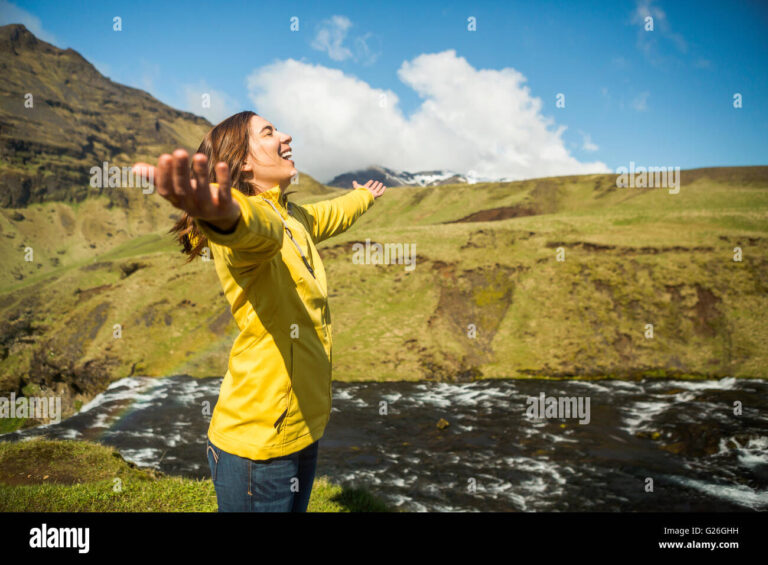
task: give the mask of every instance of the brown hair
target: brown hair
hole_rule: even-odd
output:
[[[216,182],[214,166],[221,161],[225,162],[229,168],[232,189],[236,189],[249,196],[254,194],[253,188],[243,176],[241,169],[249,152],[249,123],[251,118],[257,114],[251,111],[243,111],[227,118],[211,129],[205,136],[197,151],[205,155],[208,160],[208,182]],[[184,211],[181,217],[167,233],[175,233],[178,240],[182,247],[181,252],[188,254],[187,263],[202,254],[202,250],[208,245],[207,237],[198,230],[193,217]],[[190,169],[192,163],[190,159]]]

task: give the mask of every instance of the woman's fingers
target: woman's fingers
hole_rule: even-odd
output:
[[[217,204],[223,209],[224,209],[230,206],[232,201],[231,188],[231,180],[228,165],[224,162],[218,162],[215,167],[215,173],[218,185],[217,196]]]
[[[192,165],[194,177],[192,200],[193,200],[199,208],[201,204],[201,200],[206,199],[208,194],[210,194],[210,190],[208,182],[208,159],[204,154],[198,153],[193,156]]]
[[[365,187],[376,197],[380,196],[384,191],[385,188],[382,182],[376,181],[371,179],[366,183]],[[356,182],[357,181],[353,181],[354,184],[358,186]]]
[[[356,180],[353,180],[353,188],[357,188],[362,187],[366,188],[376,197],[380,196],[384,191],[385,188],[382,182],[376,181],[370,179],[365,185],[361,185],[356,182]]]
[[[190,175],[188,157],[187,151],[178,148],[173,154],[173,164],[172,168],[173,180],[173,192],[180,203],[186,208],[190,199],[191,194]]]
[[[231,179],[228,165],[224,162],[217,163],[214,171],[217,181],[217,186],[213,187],[209,180],[209,161],[206,155],[197,152],[192,158],[192,169],[190,173],[188,154],[182,149],[178,149],[172,153],[159,156],[157,168],[141,162],[134,164],[134,171],[143,176],[154,175],[157,192],[172,203],[176,207],[195,217],[215,219],[230,218],[239,213],[239,206],[233,201],[231,193]]]
[[[179,202],[174,193],[172,173],[173,157],[169,154],[163,154],[158,158],[157,175],[157,180],[156,187],[159,194],[171,202],[174,206],[179,207]]]

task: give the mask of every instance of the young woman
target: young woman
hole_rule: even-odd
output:
[[[153,180],[159,194],[185,213],[171,230],[176,233],[189,260],[209,252],[240,332],[231,349],[228,366],[209,427],[206,451],[220,511],[306,511],[314,479],[318,446],[331,414],[332,332],[325,271],[315,245],[348,229],[386,189],[380,182],[369,181],[364,185],[355,184],[349,194],[302,207],[287,201],[285,190],[296,173],[289,143],[293,139],[253,112],[240,112],[217,124],[205,137],[190,165],[186,151],[160,155],[157,167],[138,162],[133,170]]]

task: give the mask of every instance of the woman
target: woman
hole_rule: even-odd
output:
[[[340,197],[300,207],[287,201],[285,190],[297,172],[291,159],[290,135],[277,131],[271,123],[251,111],[230,116],[207,133],[190,165],[184,149],[160,156],[157,167],[138,162],[133,169],[154,181],[159,194],[185,213],[173,228],[190,260],[203,253],[212,253],[215,267],[240,332],[231,349],[228,366],[209,427],[206,451],[220,511],[306,511],[314,478],[318,446],[331,414],[332,332],[325,271],[315,245],[348,229],[386,189],[380,182],[369,181]]]

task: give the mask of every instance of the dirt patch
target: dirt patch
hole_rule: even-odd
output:
[[[693,286],[698,300],[692,308],[687,308],[685,312],[679,312],[691,321],[697,334],[701,336],[711,338],[716,336],[722,330],[726,320],[724,314],[718,309],[723,300],[711,290],[697,283]],[[677,305],[681,305],[686,284],[665,285],[665,289],[670,295],[672,302]]]
[[[74,215],[72,211],[69,207],[61,207],[59,210],[59,220],[67,235],[70,236],[74,234],[76,224]]]
[[[12,350],[19,344],[35,344],[35,336],[39,328],[33,323],[34,311],[30,306],[25,307],[20,307],[9,313],[6,319],[0,320],[0,360],[6,359]],[[20,382],[17,378],[15,382]]]
[[[723,301],[709,289],[697,284],[695,286],[698,300],[694,308],[694,314],[693,318],[695,330],[701,335],[707,337],[714,337],[725,321],[723,314],[719,311],[718,307]]]
[[[38,458],[35,462],[34,469],[30,469],[30,461],[7,459],[3,461],[2,468],[0,472],[0,483],[12,486],[43,484],[47,483],[71,485],[82,483],[82,472],[79,468],[80,462],[75,462],[70,466],[59,468],[53,468],[45,464],[45,451],[41,451]]]
[[[559,248],[557,247],[572,248],[577,247],[591,251],[602,251],[615,250],[617,247],[613,245],[604,245],[578,241],[575,242],[549,241],[545,243],[545,247],[550,248]]]
[[[619,355],[623,363],[630,363],[635,361],[634,347],[633,344],[632,337],[625,333],[619,333],[613,341],[612,345],[614,349]]]
[[[638,248],[626,246],[604,245],[581,241],[566,242],[560,241],[549,241],[545,243],[545,247],[550,248],[556,248],[560,247],[569,248],[578,248],[593,252],[614,251],[621,255],[654,255],[663,253],[678,252],[715,252],[714,247],[708,246],[701,246],[691,247],[679,246],[657,247],[647,246]]]
[[[501,207],[478,211],[462,218],[455,220],[444,222],[442,223],[486,222],[487,221],[498,221],[513,218],[536,215],[539,213],[536,209],[526,204],[519,204],[514,206]]]
[[[690,170],[684,170],[680,171],[680,178],[682,186],[688,185],[700,179],[704,179],[726,184],[730,183],[742,185],[768,185],[768,166],[749,166],[747,167],[723,167],[705,168]]]
[[[459,248],[461,249],[474,248],[496,248],[496,235],[494,231],[490,230],[481,230],[470,232],[467,242]]]
[[[103,447],[85,450],[75,448],[77,453],[75,457],[63,447],[65,442],[53,442],[45,440],[34,440],[33,444],[19,450],[14,446],[6,450],[0,458],[0,483],[13,486],[44,484],[49,483],[54,484],[73,485],[111,478],[120,475],[125,475],[126,471],[140,471],[136,464],[124,460],[118,452],[113,452],[110,457]],[[163,473],[156,471],[147,472],[147,477],[162,477]]]
[[[448,221],[443,223],[453,223],[476,222],[499,221],[513,218],[553,213],[558,210],[563,188],[558,182],[546,179],[537,181],[523,201],[512,206],[497,207],[478,211],[456,220]]]
[[[149,265],[143,263],[135,262],[130,262],[119,265],[121,273],[121,278],[125,278],[131,275],[141,268],[145,268]]]
[[[344,243],[318,248],[318,252],[323,262],[330,259],[334,259],[342,255],[351,255],[355,251],[353,247],[356,243],[365,246],[367,242],[361,241],[350,241]],[[370,246],[377,242],[370,241]]]
[[[430,265],[435,286],[439,288],[438,304],[426,324],[430,336],[424,342],[429,342],[433,347],[425,347],[412,338],[403,344],[417,353],[425,378],[430,380],[451,381],[472,380],[483,376],[479,366],[494,359],[492,343],[500,325],[512,303],[518,273],[527,271],[528,267],[521,266],[515,267],[497,264],[468,270],[459,270],[456,263],[434,261]],[[444,336],[450,339],[452,347],[443,347],[437,340]]]
[[[226,306],[209,324],[209,328],[211,332],[217,335],[222,335],[225,331],[230,322],[234,319],[231,313],[230,307]]]
[[[148,306],[140,317],[140,321],[143,321],[145,326],[148,327],[155,323],[159,317],[162,312],[160,306],[168,303],[168,299],[164,299]]]
[[[110,284],[103,285],[82,290],[78,287],[74,292],[78,299],[78,301],[84,301],[107,290],[114,288],[114,286]]]

